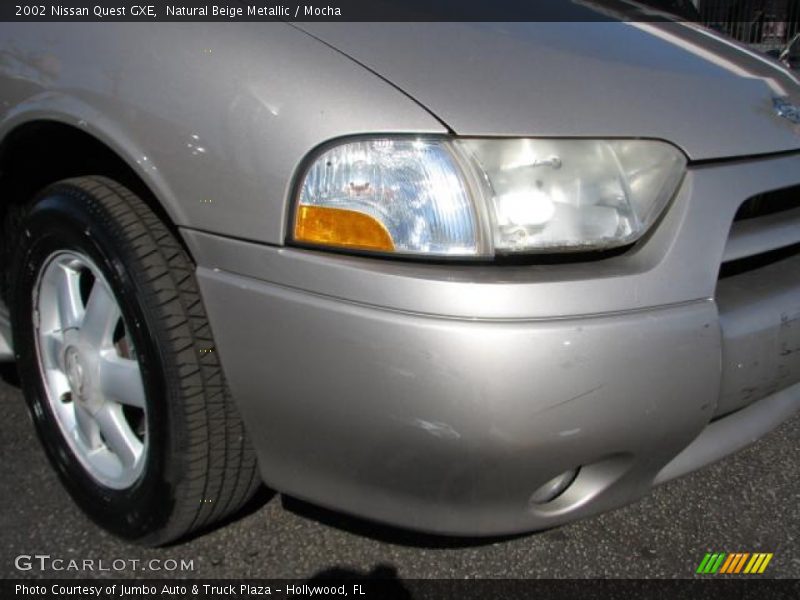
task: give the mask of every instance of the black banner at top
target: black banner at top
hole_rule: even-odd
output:
[[[562,22],[696,20],[700,17],[690,0],[644,0],[637,2],[625,0],[134,0],[4,0],[0,5],[0,22],[70,22],[135,21],[139,22],[172,21],[267,21],[271,20],[304,21],[536,21]]]

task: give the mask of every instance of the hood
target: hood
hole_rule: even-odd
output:
[[[797,106],[800,102],[798,79],[772,61],[695,25],[679,23],[578,22],[568,23],[304,23],[297,26],[352,58],[415,99],[457,134],[481,136],[638,137],[670,140],[694,160],[772,153],[800,148],[800,126],[776,114],[772,98],[786,97]]]

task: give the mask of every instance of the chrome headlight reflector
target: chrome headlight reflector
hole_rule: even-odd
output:
[[[295,210],[293,234],[294,241],[316,245],[412,255],[465,257],[492,256],[496,254],[602,250],[634,243],[653,225],[673,196],[685,172],[686,157],[669,143],[647,140],[484,139],[411,138],[405,137],[348,141],[331,147],[317,156],[303,176]]]

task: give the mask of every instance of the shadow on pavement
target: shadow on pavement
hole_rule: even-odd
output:
[[[463,548],[484,546],[520,538],[528,534],[487,537],[461,537],[423,533],[386,525],[321,507],[283,494],[281,498],[283,508],[301,517],[312,520],[324,525],[377,541],[418,548]]]
[[[12,362],[0,362],[0,379],[9,385],[18,388],[20,385],[19,378],[16,367],[16,363]]]
[[[413,596],[398,576],[396,568],[390,565],[379,564],[369,572],[363,572],[348,568],[340,567],[333,567],[320,572],[308,580],[309,585],[321,585],[346,582],[350,584],[356,584],[363,583],[366,590],[371,584],[380,583],[380,600],[412,600]]]

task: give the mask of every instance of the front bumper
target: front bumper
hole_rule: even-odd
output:
[[[364,517],[422,530],[455,534],[500,534],[543,528],[629,503],[657,483],[690,471],[754,440],[800,407],[800,370],[785,351],[800,341],[800,278],[780,278],[779,299],[747,301],[745,292],[715,299],[717,276],[734,213],[745,198],[762,190],[793,184],[800,167],[800,156],[694,169],[654,234],[627,254],[595,263],[541,267],[441,266],[396,263],[261,246],[186,230],[185,236],[199,265],[198,277],[225,372],[257,450],[263,479],[277,490]],[[754,374],[780,370],[780,384],[754,396],[727,396],[741,369],[730,375],[732,358],[759,363]],[[543,504],[530,501],[536,491],[555,476],[579,467],[578,476],[562,495]],[[800,256],[780,263],[781,272],[800,273]],[[745,314],[748,327],[730,328],[731,315]],[[758,341],[757,355],[747,355],[747,335]],[[775,283],[775,273],[767,269],[759,275]]]

